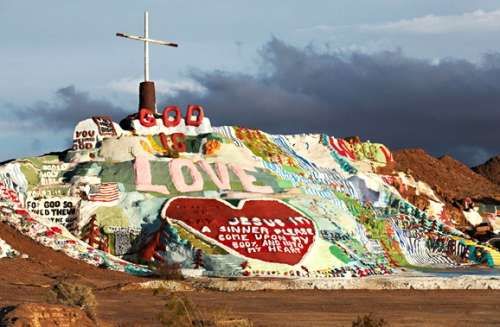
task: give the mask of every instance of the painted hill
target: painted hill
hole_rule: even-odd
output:
[[[489,159],[489,160],[482,164],[472,168],[472,170],[488,179],[494,183],[495,183],[500,186],[500,155],[495,156]]]
[[[395,161],[389,149],[382,144],[363,142],[355,138],[347,140],[322,134],[271,135],[262,131],[235,126],[212,127],[202,108],[189,108],[187,117],[181,119],[179,108],[169,106],[162,117],[143,110],[118,124],[105,117],[94,117],[78,123],[73,134],[73,149],[57,154],[15,160],[0,167],[0,219],[40,243],[96,266],[142,275],[150,274],[147,264],[162,262],[179,264],[187,274],[213,276],[336,277],[362,276],[395,273],[400,266],[451,267],[474,263],[499,265],[500,254],[492,248],[476,242],[456,229],[458,222],[447,214],[446,205],[428,184],[420,180],[417,170],[415,175],[391,170]],[[473,221],[483,218],[477,213],[465,213]],[[390,172],[380,174],[384,168]]]

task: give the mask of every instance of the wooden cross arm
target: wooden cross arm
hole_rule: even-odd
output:
[[[174,47],[178,47],[178,44],[176,43],[165,41],[152,39],[141,36],[130,35],[125,33],[116,33],[116,36],[121,37],[127,38],[140,41],[152,43],[162,45]]]

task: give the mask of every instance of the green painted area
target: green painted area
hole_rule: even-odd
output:
[[[256,182],[254,182],[255,185],[266,186],[270,186],[273,190],[274,192],[278,192],[283,191],[283,186],[282,188],[279,184],[279,179],[273,174],[267,170],[260,168],[256,168],[256,172],[247,172],[248,174],[253,176],[256,178]]]
[[[369,236],[374,239],[379,240],[382,244],[386,252],[389,256],[397,265],[402,266],[409,267],[410,265],[407,261],[403,254],[402,254],[398,244],[387,235],[386,228],[387,221],[379,218],[371,217],[364,224],[367,230]]]
[[[85,163],[81,163],[76,166],[73,170],[65,172],[63,176],[65,181],[70,181],[72,177],[77,176],[86,176],[93,163],[87,162]]]
[[[135,190],[135,178],[132,161],[125,162],[120,162],[116,163],[108,162],[89,162],[78,164],[72,171],[64,173],[64,178],[68,181],[74,176],[88,176],[97,173],[103,183],[112,182],[120,183],[124,185],[125,191],[130,192]]]
[[[185,138],[186,152],[191,153],[198,153],[200,150],[202,139],[205,137],[199,136],[186,136]]]
[[[24,175],[28,183],[28,187],[30,191],[33,187],[34,187],[38,186],[40,182],[40,178],[37,169],[35,169],[33,165],[28,163],[22,163],[20,166],[21,171]]]
[[[97,224],[102,227],[129,227],[128,218],[125,213],[123,209],[119,207],[99,207],[95,212]]]
[[[243,187],[240,181],[237,176],[233,173],[231,169],[229,169],[229,174],[231,190],[234,191],[238,192],[243,191]]]
[[[183,178],[186,183],[186,184],[190,185],[193,184],[194,180],[191,175],[190,171],[188,167],[183,167],[182,166],[181,171],[183,175]],[[204,184],[204,189],[206,186],[204,182]]]
[[[122,183],[124,186],[126,191],[131,191],[135,190],[135,176],[133,168],[133,161],[125,161],[127,162],[111,163],[100,163],[101,171],[99,175],[103,183],[108,182],[113,182]]]
[[[183,227],[177,224],[173,223],[171,225],[175,228],[180,238],[189,242],[194,248],[201,249],[204,253],[209,254],[219,255],[224,254],[228,254],[226,251],[219,247],[210,244],[201,239]]]
[[[31,162],[36,168],[41,169],[43,164],[51,164],[58,163],[59,161],[59,156],[57,155],[43,155],[45,156],[33,157],[27,157],[19,160],[19,161],[23,161],[23,160]]]
[[[400,266],[410,266],[404,256],[401,252],[397,243],[388,236],[386,227],[387,221],[382,217],[376,217],[373,209],[364,206],[357,200],[344,193],[339,192],[335,192],[335,194],[339,199],[343,200],[351,214],[357,218],[363,224],[367,231],[367,236],[372,239],[380,241],[385,251],[389,256],[393,262]]]
[[[217,133],[214,132],[214,133],[207,134],[206,137],[207,140],[215,140],[219,141],[223,143],[227,143],[232,141],[231,140],[225,137],[221,134]]]
[[[348,194],[336,191],[335,193],[336,197],[343,201],[346,205],[351,214],[356,217],[367,216],[372,216],[374,212],[370,209],[363,206],[358,200],[351,197]]]
[[[303,170],[301,168],[289,166],[287,165],[282,165],[281,167],[286,171],[291,173],[299,175],[303,173]]]
[[[237,199],[227,199],[223,200],[231,204],[232,206],[237,207],[239,204],[241,200]]]
[[[277,178],[277,187],[283,190],[290,189],[294,187],[294,183],[291,181],[279,178]]]
[[[150,164],[151,168],[152,184],[155,185],[165,185],[171,193],[175,193],[176,191],[169,174],[168,163],[160,161],[151,161]]]
[[[349,248],[351,248],[357,253],[363,253],[367,251],[366,247],[360,242],[356,239],[352,238],[349,242]]]
[[[385,232],[386,228],[385,224],[388,222],[384,222],[384,224],[379,233],[379,237],[378,239],[381,243],[386,253],[391,259],[395,263],[399,266],[406,267],[412,267],[412,265],[408,263],[405,257],[401,251],[399,244],[397,240],[392,238]]]
[[[339,247],[335,245],[331,245],[329,249],[331,254],[344,263],[347,263],[351,261],[348,255]]]

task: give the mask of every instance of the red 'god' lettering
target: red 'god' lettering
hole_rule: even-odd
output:
[[[191,126],[198,127],[202,124],[204,117],[204,111],[202,106],[198,105],[189,105],[187,109],[185,120],[185,126]],[[162,115],[163,126],[168,127],[175,127],[179,125],[182,119],[181,113],[179,107],[175,106],[168,106],[164,108]],[[147,127],[151,127],[156,126],[157,122],[155,117],[151,110],[142,107],[139,111],[139,121],[142,126]],[[175,115],[171,116],[172,112]]]

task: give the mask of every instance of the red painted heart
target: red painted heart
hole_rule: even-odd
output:
[[[217,244],[222,244],[244,256],[269,262],[282,263],[292,265],[299,263],[314,241],[315,229],[313,222],[280,200],[251,200],[241,201],[238,207],[234,207],[230,203],[216,199],[177,197],[168,201],[162,211],[162,217],[176,220],[186,224]]]

